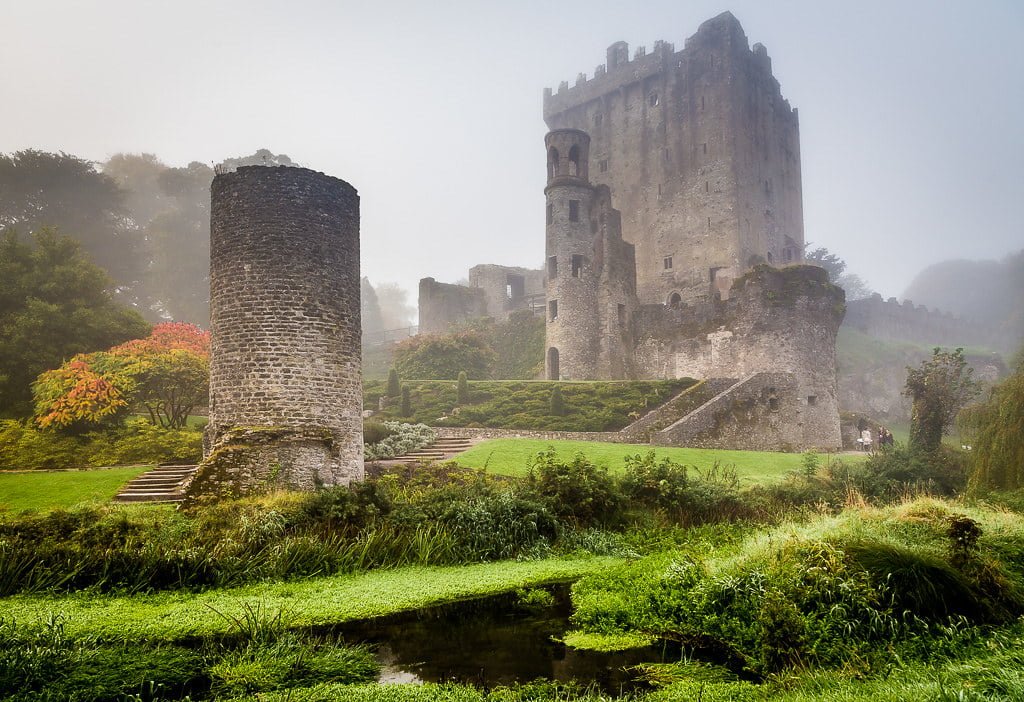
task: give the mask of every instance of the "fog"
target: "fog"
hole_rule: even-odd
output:
[[[784,95],[800,112],[806,240],[846,258],[848,269],[886,296],[901,294],[922,267],[949,258],[998,258],[1024,246],[1018,208],[1024,200],[1024,78],[1024,4],[1014,1],[975,4],[938,2],[705,2],[443,2],[307,2],[106,0],[102,3],[0,0],[0,61],[4,67],[0,153],[30,148],[70,153],[100,162],[119,152],[152,152],[168,165],[209,164],[264,147],[354,184],[362,196],[362,272],[375,283],[395,280],[415,298],[417,279],[429,275],[448,282],[463,278],[471,265],[486,262],[539,267],[543,254],[544,165],[541,92],[604,62],[606,46],[618,40],[649,47],[661,38],[681,46],[703,21],[729,8],[741,22],[750,42],[766,44]]]

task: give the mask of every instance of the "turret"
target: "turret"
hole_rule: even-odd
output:
[[[599,339],[598,296],[599,273],[594,260],[594,234],[590,215],[594,192],[588,180],[589,137],[583,130],[554,130],[545,137],[547,155],[548,183],[546,190],[546,268],[547,328],[546,378],[551,379],[597,379]]]

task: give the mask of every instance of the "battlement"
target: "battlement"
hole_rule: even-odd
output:
[[[725,49],[736,53],[750,56],[753,64],[771,77],[771,60],[764,45],[759,43],[750,50],[747,38],[737,19],[729,11],[724,13],[703,23],[695,34],[686,39],[684,48],[677,52],[674,44],[663,40],[657,40],[649,54],[645,46],[637,46],[631,61],[629,57],[629,44],[624,41],[615,42],[607,50],[606,63],[597,66],[591,79],[584,73],[579,73],[573,85],[563,80],[556,90],[544,88],[544,117],[596,99],[607,93],[660,74],[667,70],[682,69],[687,62],[706,52]],[[790,109],[788,101],[783,101],[787,109]],[[779,83],[772,78],[777,89]]]

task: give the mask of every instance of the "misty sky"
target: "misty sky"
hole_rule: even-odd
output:
[[[899,295],[923,265],[949,258],[995,258],[1024,247],[1020,210],[1024,200],[1024,8],[1022,0],[965,2],[764,2],[539,0],[406,2],[335,0],[174,0],[0,0],[2,91],[0,153],[29,148],[67,152],[101,162],[115,152],[153,152],[170,165],[217,161],[265,147],[354,184],[362,196],[362,271],[375,282],[397,281],[412,293],[423,275],[452,283],[478,262],[541,267],[544,242],[544,167],[542,90],[585,71],[590,76],[617,39],[651,48],[658,38],[681,45],[703,21],[729,8],[739,19],[751,43],[766,44],[784,95],[800,112],[806,239],[833,250],[884,296]]]

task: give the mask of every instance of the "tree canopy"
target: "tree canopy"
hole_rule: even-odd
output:
[[[1018,354],[1013,373],[1001,383],[993,388],[987,400],[967,408],[960,414],[959,421],[972,437],[971,461],[972,465],[971,489],[989,489],[1012,490],[1024,488],[1024,350]]]
[[[907,377],[905,393],[912,401],[910,448],[916,451],[934,451],[940,447],[943,434],[956,418],[957,414],[978,392],[978,384],[973,378],[973,369],[968,366],[961,348],[951,352],[935,348],[932,357],[922,362],[918,368],[907,368]]]
[[[133,407],[144,409],[153,423],[166,428],[184,428],[192,408],[206,402],[208,396],[210,335],[195,325],[184,323],[164,323],[156,326],[148,337],[129,341],[106,351],[77,355],[58,369],[41,374],[33,387],[36,421],[41,427],[67,429],[88,428],[120,415]]]
[[[33,232],[46,227],[56,228],[63,235],[73,237],[95,264],[107,272],[121,288],[128,289],[140,279],[143,268],[142,239],[132,221],[125,202],[125,193],[110,176],[96,170],[93,163],[65,153],[49,153],[30,149],[9,154],[0,154],[0,229],[13,228],[23,232]]]
[[[411,337],[397,344],[394,351],[395,367],[403,379],[443,379],[456,380],[461,371],[465,371],[469,379],[486,379],[490,377],[492,367],[496,356],[489,343],[481,334],[469,330],[451,334],[423,334]]]
[[[32,414],[31,384],[40,373],[57,367],[77,354],[101,349],[148,334],[149,326],[137,312],[114,301],[109,291],[112,283],[109,277],[87,259],[77,243],[44,228],[34,236],[35,246],[21,240],[12,229],[0,236],[0,416],[23,417]]]

